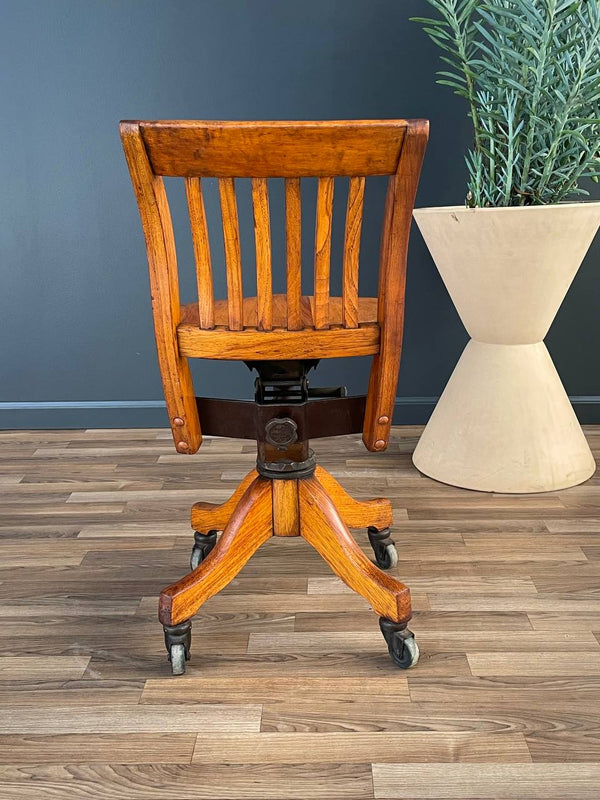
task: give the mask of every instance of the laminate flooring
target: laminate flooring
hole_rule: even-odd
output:
[[[393,500],[399,565],[392,571],[411,587],[421,661],[407,673],[392,665],[372,610],[338,580],[310,546],[300,539],[273,539],[262,547],[224,592],[205,603],[193,622],[192,659],[184,676],[171,677],[156,609],[159,590],[186,574],[192,540],[188,509],[196,500],[224,501],[255,462],[252,442],[208,438],[196,456],[177,456],[166,429],[0,432],[0,797],[88,800],[335,800],[445,800],[588,800],[600,798],[600,477],[558,493],[521,496],[477,493],[439,484],[419,474],[410,461],[420,428],[400,426],[385,454],[367,454],[357,435],[313,442],[319,460],[358,500],[383,495]],[[596,455],[600,454],[600,426],[585,429]],[[357,542],[371,555],[365,531],[356,531]]]

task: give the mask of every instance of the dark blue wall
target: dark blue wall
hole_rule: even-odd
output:
[[[2,345],[0,367],[0,426],[5,427],[69,427],[165,424],[153,339],[142,233],[116,127],[120,118],[303,119],[429,117],[432,131],[417,206],[462,203],[464,192],[463,151],[469,140],[469,125],[461,101],[433,82],[439,54],[409,17],[426,10],[423,0],[3,0],[0,4],[0,72],[2,123],[0,127],[1,203],[0,245]],[[397,421],[424,421],[468,339],[416,229],[410,250],[406,332]],[[588,399],[575,405],[584,419],[600,422],[600,319],[598,315],[598,244],[583,265],[547,340],[570,396]],[[244,366],[200,361],[195,367],[198,393],[248,397],[252,382]],[[320,367],[326,384],[345,377],[354,392],[365,387],[366,363],[359,359],[357,366],[339,363]],[[374,212],[365,229],[364,279],[369,283],[375,275],[367,253],[377,247],[379,224]],[[370,208],[375,212],[380,208],[381,187],[374,186]],[[182,227],[181,258],[191,252]]]

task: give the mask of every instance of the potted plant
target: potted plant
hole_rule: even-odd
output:
[[[569,487],[588,479],[596,465],[543,340],[600,224],[600,202],[581,202],[586,179],[597,180],[600,169],[600,0],[427,0],[437,13],[434,18],[416,18],[441,51],[445,67],[438,79],[467,101],[473,128],[473,145],[467,154],[468,183],[465,206],[417,209],[413,215],[471,339],[464,351],[415,450],[413,461],[420,471],[443,482],[477,490],[507,492],[539,492]]]

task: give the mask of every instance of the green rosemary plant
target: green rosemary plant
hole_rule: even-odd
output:
[[[456,93],[467,100],[474,131],[474,142],[466,157],[468,172],[467,204],[472,207],[525,205],[554,203],[588,193],[581,185],[582,178],[591,178],[597,182],[600,171],[600,0],[426,0],[438,14],[433,18],[414,18],[443,52],[441,58],[449,68],[438,72],[438,83],[452,87]]]

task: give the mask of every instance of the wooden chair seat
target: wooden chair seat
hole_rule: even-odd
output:
[[[193,303],[182,305],[181,322],[177,328],[180,353],[187,357],[200,357],[214,359],[254,359],[258,357],[269,360],[284,359],[321,358],[335,356],[370,355],[377,353],[379,349],[380,330],[377,321],[377,298],[358,298],[358,328],[344,328],[342,318],[342,297],[331,297],[329,303],[330,328],[320,330],[314,330],[314,297],[305,295],[301,299],[302,330],[287,330],[287,307],[286,294],[273,295],[273,330],[263,332],[257,327],[258,313],[257,297],[245,297],[243,301],[244,330],[233,332],[228,329],[228,300],[214,300],[215,327],[209,330],[200,328],[198,304]]]

